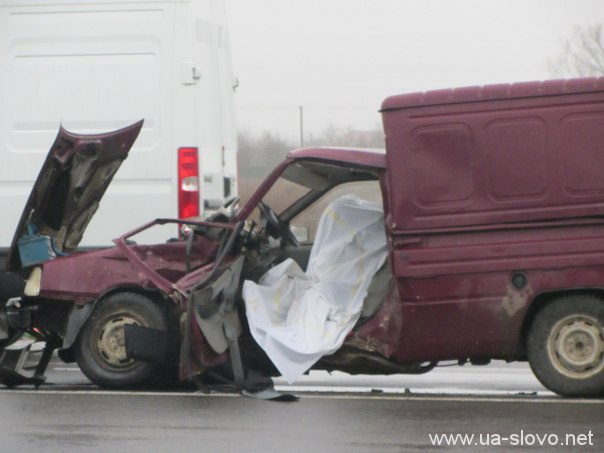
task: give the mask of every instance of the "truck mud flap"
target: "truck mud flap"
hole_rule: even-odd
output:
[[[144,361],[155,363],[160,363],[167,359],[169,336],[168,332],[135,325],[125,325],[124,329],[126,353],[127,357]]]

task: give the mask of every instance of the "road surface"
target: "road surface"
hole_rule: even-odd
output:
[[[342,374],[312,373],[294,387],[277,380],[277,388],[299,395],[299,402],[279,403],[246,398],[233,393],[216,392],[208,395],[191,389],[178,389],[167,391],[106,391],[92,385],[75,366],[52,361],[47,383],[38,390],[30,388],[0,390],[0,451],[95,452],[117,451],[140,452],[198,451],[203,452],[381,452],[440,451],[448,441],[447,451],[604,451],[604,400],[563,399],[548,392],[538,383],[525,365],[496,363],[485,367],[462,367],[442,368],[420,376],[373,377],[369,376],[350,377]]]

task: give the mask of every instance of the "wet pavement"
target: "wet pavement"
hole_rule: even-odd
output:
[[[464,434],[476,436],[470,451],[479,448],[489,451],[493,446],[480,446],[480,442],[495,442],[495,433],[508,441],[499,441],[498,450],[517,449],[508,439],[531,440],[537,435],[563,442],[568,434],[590,436],[591,444],[577,445],[577,451],[601,451],[604,444],[604,401],[580,400],[540,397],[478,397],[339,394],[305,395],[296,403],[279,403],[255,400],[234,395],[204,395],[200,393],[73,391],[26,391],[0,391],[2,451],[89,452],[123,451],[134,452],[172,451],[247,452],[348,452],[365,451],[378,452],[429,451],[435,449],[430,436],[446,434]],[[553,446],[546,444],[542,451],[551,451]],[[468,447],[457,446],[459,450],[468,451]]]
[[[484,367],[462,367],[442,368],[420,376],[349,376],[341,374],[312,373],[295,386],[287,386],[277,380],[278,388],[296,393],[301,399],[293,403],[277,403],[245,398],[233,393],[214,393],[209,395],[189,389],[184,390],[119,392],[102,390],[90,384],[74,365],[52,361],[49,374],[49,383],[36,390],[25,388],[18,390],[0,389],[0,451],[91,452],[121,451],[136,452],[200,451],[219,452],[387,452],[432,451],[442,449],[446,440],[441,435],[465,435],[474,437],[456,438],[457,446],[446,448],[450,451],[524,451],[602,451],[604,447],[604,400],[563,399],[548,392],[537,382],[526,365],[497,363]]]

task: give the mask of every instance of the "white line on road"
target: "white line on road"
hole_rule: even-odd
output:
[[[302,398],[309,399],[367,400],[394,401],[431,401],[454,402],[481,402],[563,404],[604,404],[604,399],[576,399],[556,397],[552,398],[545,398],[537,396],[528,397],[511,395],[507,398],[482,396],[446,396],[435,394],[424,394],[420,396],[403,395],[401,394],[389,396],[383,395],[367,395],[301,394]],[[207,397],[228,398],[241,396],[235,393],[219,393],[205,394],[201,392],[167,392],[92,390],[24,390],[2,389],[0,395],[5,394],[28,394],[75,395],[133,396],[178,397]]]

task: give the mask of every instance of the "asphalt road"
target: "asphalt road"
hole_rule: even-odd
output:
[[[277,380],[277,388],[297,393],[301,400],[291,403],[261,401],[229,393],[204,394],[193,390],[118,392],[101,390],[89,383],[75,366],[54,361],[50,366],[49,383],[38,389],[0,389],[0,451],[91,452],[123,451],[132,452],[171,452],[175,451],[212,452],[396,452],[441,450],[435,444],[435,435],[465,435],[474,437],[456,438],[457,447],[447,447],[448,451],[556,451],[604,451],[604,400],[563,399],[548,392],[536,381],[525,365],[496,363],[486,367],[458,367],[438,369],[422,376],[372,377],[313,373],[295,386],[287,386]]]
[[[125,451],[130,452],[166,452],[170,451],[217,452],[397,452],[437,450],[429,436],[448,434],[475,435],[470,447],[457,446],[456,451],[476,450],[493,451],[495,446],[480,444],[495,443],[497,451],[518,450],[512,441],[534,451],[538,436],[556,444],[567,443],[566,435],[571,434],[584,443],[575,447],[575,451],[601,451],[604,444],[604,401],[533,397],[511,398],[438,396],[338,395],[305,395],[296,403],[281,403],[262,401],[231,395],[205,395],[198,393],[63,391],[26,391],[0,391],[0,431],[2,451],[89,452]],[[574,449],[545,443],[542,451]]]

